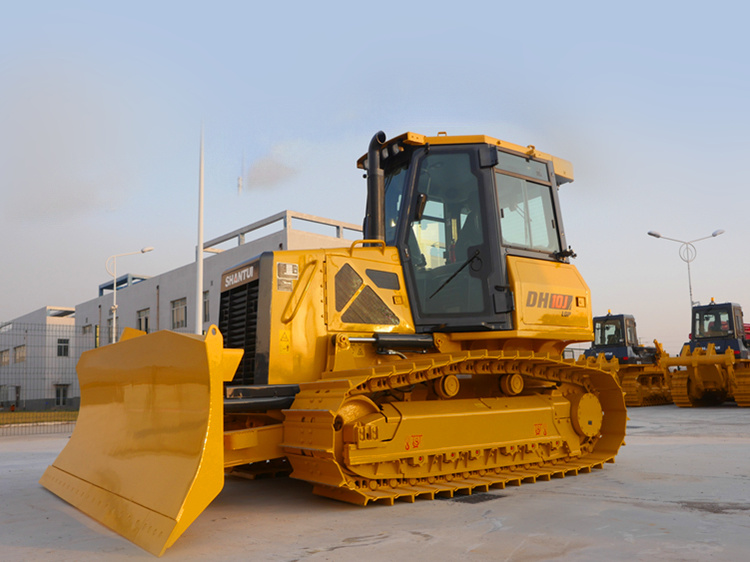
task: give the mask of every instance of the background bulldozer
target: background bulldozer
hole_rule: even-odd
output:
[[[654,339],[654,347],[639,345],[634,316],[625,314],[613,315],[609,312],[604,316],[594,317],[594,342],[579,360],[583,364],[594,365],[616,373],[625,394],[626,406],[646,406],[672,403],[668,367],[662,365],[662,359],[668,357],[659,342]]]
[[[675,403],[681,407],[718,405],[733,398],[740,407],[750,407],[750,354],[741,305],[729,302],[717,304],[712,300],[710,304],[693,306],[690,340],[683,346],[680,356],[665,359],[664,364],[672,369],[672,395]]]
[[[622,391],[612,373],[561,358],[567,344],[593,339],[589,288],[570,261],[557,197],[558,185],[573,180],[571,164],[553,156],[486,136],[432,137],[407,133],[389,140],[378,132],[358,165],[367,170],[368,192],[364,239],[342,249],[268,252],[223,274],[220,323],[203,337],[163,331],[147,335],[129,330],[120,343],[84,353],[79,365],[82,398],[79,421],[70,442],[40,480],[45,487],[150,552],[161,555],[222,489],[225,471],[268,472],[287,462],[292,476],[313,483],[315,493],[357,504],[426,498],[587,472],[613,461],[624,439],[626,414]]]

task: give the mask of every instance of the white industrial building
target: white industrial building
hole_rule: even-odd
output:
[[[125,274],[100,285],[98,297],[70,308],[48,307],[0,325],[0,406],[27,409],[62,407],[77,407],[80,394],[74,366],[82,352],[112,342],[112,320],[113,288],[117,286],[117,315],[116,328],[119,335],[126,326],[150,332],[163,329],[195,333],[195,305],[202,306],[204,322],[202,332],[212,324],[218,324],[220,293],[220,277],[223,272],[266,251],[329,248],[349,246],[353,240],[361,238],[361,226],[290,211],[284,211],[204,243],[203,281],[203,302],[196,303],[196,262],[153,277]],[[62,324],[66,327],[70,335],[61,335],[52,328],[59,330]],[[36,327],[29,333],[31,324]]]
[[[246,226],[204,243],[203,298],[201,303],[196,303],[196,264],[192,263],[160,275],[148,278],[127,274],[117,278],[117,319],[116,324],[118,335],[126,326],[150,332],[165,329],[195,333],[195,305],[202,306],[204,322],[201,331],[218,322],[220,294],[219,282],[221,274],[232,267],[267,251],[344,247],[351,244],[351,239],[361,238],[361,226],[290,211],[285,211]],[[99,287],[99,297],[75,306],[75,323],[82,333],[88,335],[95,346],[111,343],[113,292],[114,281],[110,280]],[[315,231],[328,230],[330,235]]]
[[[0,409],[43,409],[77,407],[79,392],[75,368],[76,344],[73,308],[47,306],[0,325]]]

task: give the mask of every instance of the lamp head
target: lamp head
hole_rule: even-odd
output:
[[[713,237],[719,236],[725,232],[725,230],[721,229],[719,229],[715,231],[710,235]]]
[[[153,251],[155,249],[152,247],[145,247],[141,249],[141,253],[145,253]]]
[[[650,231],[649,230],[648,235],[657,238],[661,238],[662,235],[658,232],[654,231]]]

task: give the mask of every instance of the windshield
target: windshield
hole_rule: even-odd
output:
[[[600,346],[624,345],[624,342],[621,327],[621,322],[617,319],[610,319],[606,320],[598,321],[595,324],[595,345]]]
[[[707,338],[724,337],[732,334],[731,318],[730,311],[726,309],[711,308],[711,309],[695,311],[693,332],[695,338]]]

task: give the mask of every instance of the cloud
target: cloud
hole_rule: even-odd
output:
[[[297,175],[298,171],[284,164],[279,157],[272,153],[255,161],[247,172],[246,177],[245,187],[249,189],[260,188],[271,188],[283,183]]]

